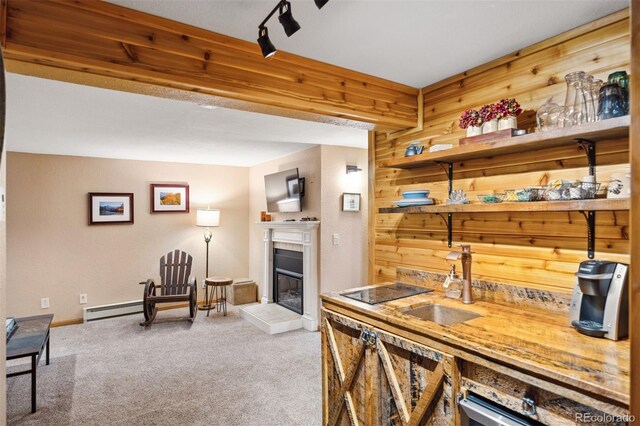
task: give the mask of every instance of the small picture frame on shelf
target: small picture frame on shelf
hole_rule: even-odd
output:
[[[151,198],[150,203],[151,209],[151,213],[189,213],[189,184],[150,184],[151,189],[150,190]]]
[[[108,224],[134,224],[134,206],[133,193],[89,193],[89,225]]]
[[[342,206],[342,211],[349,212],[355,212],[360,211],[360,203],[361,193],[343,193],[342,200],[343,201]]]

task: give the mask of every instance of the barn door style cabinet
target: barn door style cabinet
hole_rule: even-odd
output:
[[[453,357],[339,314],[323,310],[322,317],[323,414],[325,425],[355,426],[360,425],[449,425],[456,423],[454,397],[455,366]]]

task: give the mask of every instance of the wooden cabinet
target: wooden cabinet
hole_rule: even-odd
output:
[[[460,387],[463,394],[471,393],[495,402],[496,404],[522,416],[532,419],[546,425],[560,426],[565,425],[624,425],[623,419],[628,415],[627,409],[601,401],[580,393],[551,384],[541,384],[527,374],[513,370],[506,374],[471,362],[461,361],[460,366],[461,379]]]
[[[323,414],[323,424],[328,425],[447,425],[456,423],[456,413],[454,399],[458,377],[454,357],[344,316],[323,309],[322,318]]]
[[[352,318],[349,311],[341,310],[340,314],[324,305],[322,312],[323,425],[357,426],[454,425],[465,424],[457,401],[470,395],[485,399],[501,409],[545,425],[598,424],[623,424],[628,412],[626,404],[542,377],[526,370],[526,364],[513,368],[476,355],[472,347],[467,351],[457,347],[433,342],[438,350],[418,342],[425,342],[424,335],[407,332],[407,327],[399,328],[391,322],[386,323],[354,313],[361,321]]]

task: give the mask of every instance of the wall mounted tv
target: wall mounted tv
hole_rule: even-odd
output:
[[[302,212],[301,198],[304,194],[304,179],[299,178],[298,169],[294,169],[288,170],[269,175],[265,175],[265,191],[267,202],[267,208],[268,212],[273,213],[280,212],[284,213],[289,212]]]

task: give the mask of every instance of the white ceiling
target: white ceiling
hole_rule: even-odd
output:
[[[268,23],[269,35],[276,48],[307,57],[420,88],[427,85],[614,12],[628,6],[628,0],[414,0],[331,0],[319,11],[312,0],[291,0],[293,17],[303,28],[287,39],[275,15]],[[108,0],[109,2],[253,42],[257,39],[258,26],[279,0]]]
[[[108,90],[12,74],[7,74],[7,120],[6,131],[7,151],[143,160],[242,166],[253,166],[319,144],[338,145],[367,148],[367,131],[352,128],[220,108],[212,110],[203,108],[194,103]]]
[[[10,74],[7,78],[7,150],[24,152],[177,162],[251,166],[320,144],[342,145],[367,148],[367,136],[364,130],[225,109],[206,110],[193,103],[101,89]],[[294,17],[303,28],[290,38],[286,37],[275,16],[268,24],[272,41],[279,49],[417,87],[422,87],[625,7],[628,0],[528,0],[476,1],[440,0],[332,0],[319,11],[311,0],[291,0]],[[271,0],[108,0],[114,3],[254,42],[257,37],[257,26],[278,1]]]

